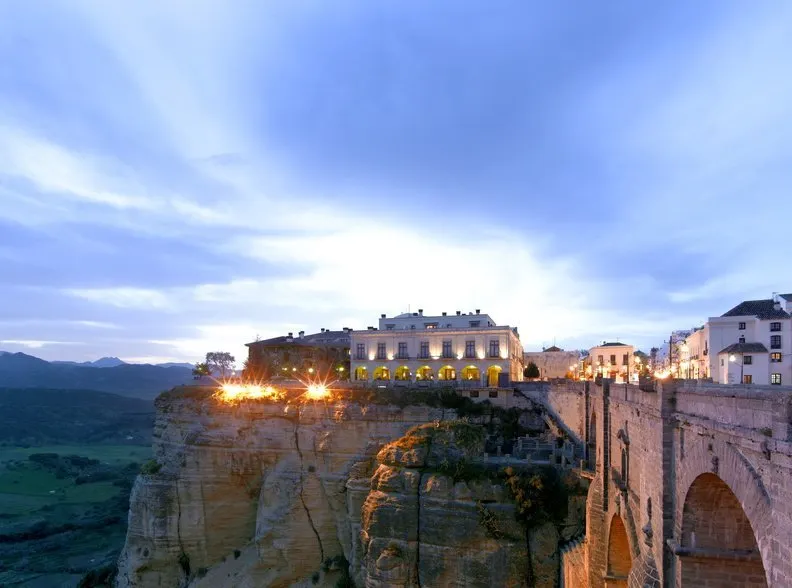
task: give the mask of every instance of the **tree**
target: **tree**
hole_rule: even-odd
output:
[[[206,363],[212,373],[219,373],[221,378],[225,378],[233,371],[236,359],[228,352],[223,352],[218,351],[214,352],[208,352],[206,355]]]
[[[531,360],[527,366],[524,371],[524,377],[528,379],[538,379],[540,376],[540,371],[537,365]]]
[[[200,362],[195,365],[192,371],[192,373],[195,379],[205,376],[211,375],[211,371],[208,364],[205,362]]]

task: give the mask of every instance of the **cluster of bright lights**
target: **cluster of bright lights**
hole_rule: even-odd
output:
[[[659,371],[655,371],[654,374],[655,378],[660,379],[665,379],[669,377],[671,373],[670,370],[666,369],[665,370]]]
[[[275,399],[279,398],[281,394],[277,389],[270,385],[263,386],[256,384],[237,384],[225,383],[220,386],[218,397],[223,401],[231,403],[246,400]]]
[[[320,400],[328,398],[330,394],[330,392],[326,385],[317,383],[308,384],[306,392],[306,397],[311,400]]]

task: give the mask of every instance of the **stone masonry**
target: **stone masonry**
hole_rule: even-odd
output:
[[[560,382],[530,396],[545,403],[584,444],[587,454],[580,471],[592,480],[587,502],[586,538],[562,552],[561,577],[565,587],[588,588],[712,587],[731,586],[783,588],[792,585],[792,389],[773,386],[726,386],[683,381],[667,381],[645,390],[633,385],[614,384],[606,380],[600,386],[590,382]]]

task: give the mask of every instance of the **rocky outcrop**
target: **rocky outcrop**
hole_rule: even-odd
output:
[[[549,525],[527,533],[515,517],[515,506],[504,486],[488,473],[481,459],[484,446],[483,427],[458,421],[454,411],[424,406],[362,405],[344,401],[310,402],[247,401],[231,404],[218,401],[210,392],[179,389],[158,398],[154,450],[157,463],[138,478],[132,491],[126,544],[119,561],[118,587],[177,587],[330,586],[351,584],[374,587],[429,586],[524,586],[529,569],[539,586],[553,586],[558,574],[558,542],[566,533],[562,526]]]
[[[430,586],[525,586],[527,559],[525,532],[515,519],[514,508],[503,487],[469,469],[482,452],[483,444],[480,427],[458,422],[425,425],[382,449],[376,457],[379,465],[371,480],[371,490],[362,508],[362,534],[363,564],[357,582],[370,588]]]
[[[138,477],[132,492],[126,544],[119,561],[118,587],[187,585],[240,586],[243,578],[253,586],[286,585],[310,577],[322,568],[323,560],[352,553],[357,523],[348,514],[348,506],[355,503],[354,490],[347,497],[347,481],[362,471],[380,448],[414,425],[444,419],[445,410],[426,407],[362,406],[342,402],[290,404],[271,402],[222,403],[209,396],[174,391],[158,398],[153,448],[159,471]],[[209,569],[224,562],[229,570],[221,582],[210,578]]]

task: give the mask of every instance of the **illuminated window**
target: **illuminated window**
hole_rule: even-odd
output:
[[[772,373],[771,376],[770,380],[770,384],[775,385],[781,385],[782,381],[781,373]]]
[[[743,378],[743,384],[752,384],[752,375],[744,375]]]
[[[739,322],[738,327],[739,330],[745,330],[746,328],[746,323],[744,322]]]
[[[780,363],[782,360],[782,354],[778,352],[775,352],[770,354],[770,362],[773,363]]]

